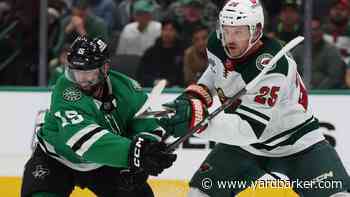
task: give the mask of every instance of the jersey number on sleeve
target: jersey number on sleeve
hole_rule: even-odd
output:
[[[71,110],[67,111],[66,110],[63,117],[60,111],[59,111],[55,113],[55,116],[61,119],[62,123],[62,127],[64,127],[69,124],[77,124],[83,121],[84,120],[82,116],[75,111]]]
[[[264,86],[260,88],[259,93],[255,98],[254,101],[260,104],[265,105],[267,104],[272,107],[273,106],[274,106],[277,100],[278,96],[278,92],[280,89],[280,87],[274,86],[270,87],[266,86]]]

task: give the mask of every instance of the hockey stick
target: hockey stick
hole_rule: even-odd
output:
[[[204,119],[197,124],[196,126],[191,129],[183,136],[179,138],[174,142],[169,145],[168,144],[167,151],[169,152],[173,152],[179,145],[190,137],[198,130],[204,128],[208,123],[211,120],[221,112],[233,104],[236,100],[256,86],[257,84],[267,72],[271,70],[276,63],[289,51],[300,43],[304,40],[304,37],[300,36],[298,36],[289,42],[272,58],[268,64],[264,66],[263,70],[251,81],[248,84],[232,97],[227,99],[221,106],[216,109]]]
[[[153,88],[150,93],[149,97],[148,98],[144,104],[134,116],[134,118],[141,118],[146,117],[142,114],[146,112],[147,112],[148,108],[154,105],[157,101],[157,100],[162,92],[166,85],[166,80],[160,80]]]
[[[166,117],[170,115],[175,113],[175,111],[173,110],[167,109],[163,109],[165,110],[153,111],[146,111],[138,116],[138,118],[154,117],[156,118],[159,117]]]

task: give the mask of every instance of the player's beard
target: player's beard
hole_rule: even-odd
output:
[[[100,99],[102,97],[105,85],[105,80],[102,81],[96,84],[91,86],[83,87],[80,86],[80,89],[88,96],[92,96],[97,99]]]
[[[100,70],[99,77],[99,82],[96,84],[90,86],[84,87],[80,86],[80,87],[85,94],[89,96],[93,96],[95,98],[99,100],[102,100],[103,95],[104,97],[104,92],[107,91],[108,91],[107,79],[108,77],[108,68],[107,66],[104,70]]]

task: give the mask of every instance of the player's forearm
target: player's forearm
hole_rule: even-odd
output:
[[[90,162],[96,163],[109,166],[123,168],[128,168],[128,155],[130,147],[131,141],[127,138],[108,133],[101,138],[92,145],[82,156],[86,160]]]
[[[131,133],[129,134],[132,136],[138,135],[138,134],[147,132],[148,133],[154,133],[154,132],[158,133],[158,130],[162,130],[157,121],[155,118],[144,118],[146,119],[135,118],[131,123],[129,128]]]

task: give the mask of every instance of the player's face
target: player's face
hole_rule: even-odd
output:
[[[95,85],[100,82],[100,69],[96,68],[98,69],[83,71],[85,70],[76,70],[72,69],[72,73],[75,81],[83,90],[91,90],[91,88]]]
[[[232,57],[239,57],[245,52],[249,45],[250,34],[248,26],[223,26],[223,36],[225,41],[226,47]]]

